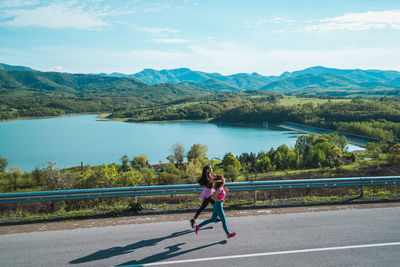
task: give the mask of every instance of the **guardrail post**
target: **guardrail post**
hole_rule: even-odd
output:
[[[360,197],[363,198],[364,196],[364,185],[362,185],[361,188],[361,193]]]
[[[254,191],[254,202],[257,202],[257,191]]]

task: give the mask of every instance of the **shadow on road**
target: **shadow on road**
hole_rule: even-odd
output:
[[[175,245],[164,248],[169,250],[147,257],[141,260],[136,260],[130,261],[116,266],[136,265],[147,264],[161,261],[181,255],[198,250],[213,246],[220,244],[221,245],[225,244],[227,243],[226,239],[221,241],[217,242],[186,250],[182,251],[179,250],[181,250],[180,246],[184,245],[186,243],[179,243]]]
[[[134,252],[136,250],[141,248],[153,246],[162,241],[168,239],[173,238],[192,233],[193,235],[194,230],[186,230],[182,231],[169,234],[171,235],[152,239],[144,240],[122,247],[114,247],[107,249],[98,251],[94,253],[87,256],[83,257],[70,261],[70,264],[78,264],[90,262],[98,260],[110,258],[116,256]],[[207,227],[200,230],[213,229],[213,227]]]

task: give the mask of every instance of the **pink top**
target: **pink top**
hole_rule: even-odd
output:
[[[218,194],[215,196],[215,197],[220,200],[226,199],[225,198],[226,194],[226,190],[227,192],[228,190],[227,188],[219,187],[221,188],[217,188],[222,192]]]
[[[205,199],[203,198],[208,198],[212,196],[212,194],[216,191],[212,188],[204,187],[203,188],[202,192],[199,198],[201,200]]]

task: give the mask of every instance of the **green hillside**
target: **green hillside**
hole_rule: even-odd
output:
[[[0,119],[14,119],[20,117],[43,116],[57,116],[71,113],[94,112],[113,112],[140,107],[164,104],[177,101],[210,95],[212,90],[191,87],[175,84],[168,84],[148,85],[134,78],[124,77],[111,77],[98,75],[80,74],[70,74],[54,72],[46,72],[19,70],[0,70]]]
[[[124,77],[110,77],[98,75],[78,74],[69,74],[54,72],[22,71],[12,71],[0,70],[0,88],[2,96],[36,96],[45,95],[69,97],[73,96],[80,97],[126,97],[124,96],[139,97],[154,102],[159,102],[168,101],[177,97],[185,97],[205,94],[209,94],[209,90],[195,89],[184,85],[164,84],[160,84],[152,86],[146,84],[134,78]]]

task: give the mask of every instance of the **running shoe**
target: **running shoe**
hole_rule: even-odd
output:
[[[198,233],[200,228],[199,225],[195,225],[195,231],[197,235]]]
[[[235,232],[232,232],[228,234],[227,237],[228,238],[234,237],[236,234]]]
[[[195,220],[193,219],[191,219],[190,222],[191,228],[194,229],[195,224]]]

